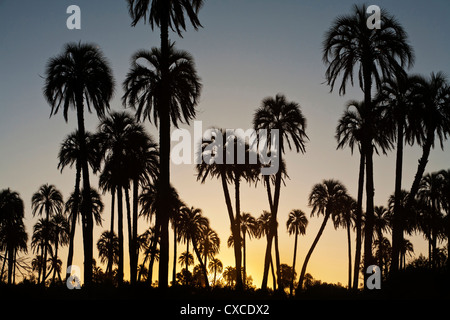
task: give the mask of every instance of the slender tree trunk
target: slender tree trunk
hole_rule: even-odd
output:
[[[84,282],[86,286],[90,286],[92,282],[93,242],[93,224],[92,209],[90,193],[90,186],[88,166],[86,141],[85,137],[84,114],[83,95],[82,88],[79,88],[76,94],[78,129],[80,145],[80,155],[83,183],[81,211],[83,219],[83,235],[84,257]]]
[[[46,205],[46,223],[45,230],[44,249],[44,256],[43,275],[43,280],[42,284],[44,288],[45,286],[46,274],[46,270],[47,262],[46,264],[47,259],[47,255],[49,238],[50,234],[49,233],[49,211]]]
[[[169,73],[169,11],[170,9],[168,1],[163,1],[160,23],[161,32],[160,36],[161,42],[161,83],[162,85],[160,105],[159,107],[160,127],[159,137],[160,141],[160,184],[162,199],[161,206],[157,209],[157,213],[160,217],[161,236],[160,243],[159,280],[159,288],[166,289],[168,285],[169,249],[169,237],[168,233],[169,215],[168,217],[169,207],[170,177],[170,104],[169,81],[168,77]]]
[[[8,254],[8,285],[12,284],[12,280],[14,261],[14,250],[12,246],[10,245],[8,245],[6,250]]]
[[[246,264],[246,235],[247,234],[243,233],[243,280],[244,288],[247,288],[247,281]]]
[[[177,225],[175,222],[173,225],[173,261],[172,280],[172,286],[176,285],[176,277],[177,253]]]
[[[72,214],[69,244],[67,263],[67,268],[72,265],[73,257],[75,232],[77,220],[77,215],[79,210],[80,192],[81,170],[81,165],[80,160],[76,160],[76,172],[75,187],[73,197],[74,195],[74,205],[72,209]],[[71,276],[66,273],[66,277]]]
[[[236,211],[235,215],[236,215],[233,235],[234,237],[234,248],[236,259],[236,290],[243,290],[242,267],[242,253],[241,248],[240,225],[240,175],[235,173],[235,180],[234,178],[235,186],[235,197],[236,203],[235,207]]]
[[[138,200],[139,184],[138,179],[133,179],[133,196],[132,231],[132,241],[131,250],[132,256],[130,256],[131,265],[132,267],[130,271],[131,282],[132,284],[136,283],[137,271],[137,267],[139,251],[137,244],[137,239],[138,217]]]
[[[133,266],[133,256],[132,241],[133,243],[132,234],[132,227],[131,216],[130,199],[128,187],[124,187],[126,203],[127,217],[128,240],[129,261],[130,275],[130,283],[135,283],[135,277],[133,281],[133,279],[131,275],[133,271],[132,272]]]
[[[352,287],[352,265],[351,246],[351,237],[350,228],[351,230],[350,220],[348,220],[347,223],[346,230],[347,228],[348,247],[348,257],[349,261],[348,272],[348,289],[350,290]]]
[[[293,285],[295,278],[295,272],[296,258],[297,250],[298,234],[298,230],[296,230],[295,237],[294,247],[293,264],[292,271],[293,269],[293,274],[290,285],[290,294],[292,297],[293,291]]]
[[[403,233],[403,228],[402,223],[403,219],[402,214],[402,208],[400,207],[401,195],[402,170],[403,154],[403,141],[404,121],[399,121],[397,124],[397,144],[396,167],[395,189],[394,200],[394,215],[393,220],[392,243],[391,273],[394,274],[398,271],[400,244],[402,243]]]
[[[297,293],[298,292],[302,291],[303,283],[306,271],[307,265],[312,254],[324,230],[327,222],[330,216],[331,215],[327,212],[326,211],[325,216],[323,222],[314,241],[305,258],[305,260],[303,264],[301,272],[297,289]]]
[[[356,243],[355,260],[353,276],[353,290],[357,291],[358,287],[359,278],[360,262],[362,242],[362,206],[364,186],[365,161],[365,153],[361,148],[360,155],[360,165],[359,169],[358,190],[357,200],[356,219]]]
[[[118,218],[118,233],[119,249],[118,256],[119,254],[118,261],[118,282],[119,286],[123,285],[124,269],[124,247],[123,224],[123,209],[122,188],[119,184],[116,189],[117,189],[117,196]]]
[[[57,256],[58,252],[58,237],[56,237],[57,241],[55,243],[55,256],[54,254],[55,260],[57,260],[58,254]],[[52,279],[52,283],[54,283],[56,275],[56,262],[58,261],[55,261],[55,267],[54,267]]]
[[[283,290],[281,283],[281,279],[280,258],[278,242],[278,228],[277,217],[279,202],[281,187],[281,177],[282,171],[280,168],[276,174],[273,206],[272,219],[273,236],[275,237],[275,258],[276,266],[277,282],[278,290]],[[281,146],[283,145],[283,134],[281,131],[280,133],[278,151],[279,163],[282,164],[282,150]]]
[[[111,222],[110,227],[111,237],[113,237],[114,233],[114,213],[116,188],[117,187],[113,186],[111,192]],[[106,273],[109,277],[112,273],[113,263],[113,250],[109,250],[108,257],[108,262],[106,270]],[[111,242],[112,240],[114,238],[111,238]]]
[[[270,264],[272,261],[271,251],[272,249],[272,238],[270,235],[271,231],[269,229],[269,233],[267,235],[267,243],[265,255],[264,264],[263,278],[261,288],[263,291],[267,289],[268,276]],[[268,175],[266,175],[265,178],[266,186],[268,197],[269,204],[271,215],[273,211],[273,205],[271,189],[270,184],[270,179]]]

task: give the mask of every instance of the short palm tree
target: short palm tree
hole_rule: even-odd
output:
[[[113,232],[109,231],[104,231],[97,242],[98,255],[101,263],[106,263],[107,267],[105,273],[110,276],[112,275],[113,266],[118,264],[118,260],[119,243],[117,235]]]
[[[348,197],[346,188],[343,184],[336,180],[330,179],[332,180],[325,180],[321,183],[314,185],[308,199],[308,204],[312,207],[311,216],[314,216],[315,213],[324,215],[324,219],[316,237],[315,238],[312,245],[307,254],[304,261],[299,280],[298,287],[299,293],[302,289],[302,287],[307,265],[312,254],[326,226],[328,219],[340,213],[342,209],[342,203],[344,199]]]
[[[45,213],[45,220],[47,225],[51,224],[50,223],[50,217],[61,213],[64,204],[63,197],[60,191],[53,185],[46,184],[41,186],[37,192],[33,194],[32,199],[32,212],[34,217],[37,214],[41,216]],[[44,261],[47,261],[47,250],[50,239],[50,235],[48,233],[44,241],[44,248],[43,257]],[[45,285],[46,271],[46,263],[43,266],[43,285]]]
[[[103,117],[109,106],[109,102],[113,95],[114,87],[114,82],[110,66],[100,49],[95,44],[67,43],[64,48],[62,53],[50,59],[46,65],[44,95],[51,107],[51,115],[55,115],[62,106],[65,121],[67,122],[69,108],[75,109],[77,113],[78,130],[80,145],[81,165],[83,181],[84,199],[87,203],[81,203],[83,215],[86,221],[83,234],[84,256],[84,277],[86,286],[92,283],[93,258],[93,222],[91,212],[91,205],[89,201],[89,194],[90,186],[88,166],[88,153],[85,137],[86,133],[84,121],[84,109],[85,102],[90,113],[94,109],[99,117]]]
[[[268,141],[271,141],[271,130],[274,129],[278,130],[279,136],[279,144],[276,148],[276,154],[280,168],[283,163],[283,155],[286,147],[285,142],[291,151],[294,146],[297,152],[305,153],[305,144],[308,139],[306,132],[306,119],[303,114],[298,103],[289,101],[282,94],[278,94],[274,97],[268,97],[263,100],[260,107],[255,111],[253,122],[254,129],[258,131],[264,128],[268,133]],[[268,236],[268,245],[266,249],[263,279],[261,288],[265,290],[267,286],[268,271],[271,257],[272,243],[273,238],[275,237],[275,248],[277,272],[277,279],[280,280],[280,261],[278,244],[277,221],[277,215],[280,195],[282,176],[283,171],[279,169],[275,176],[275,186],[273,196],[268,192],[272,223],[272,229]],[[269,188],[270,184],[266,181],[266,187]]]
[[[2,269],[1,270],[0,279],[2,279],[5,262],[8,261],[8,273],[7,277],[9,285],[14,282],[13,273],[16,263],[16,255],[18,251],[27,252],[27,242],[28,238],[23,221],[24,215],[24,203],[17,192],[12,191],[8,188],[0,191],[0,250],[5,252]]]
[[[221,261],[217,258],[212,258],[214,259],[211,259],[208,265],[209,270],[214,273],[213,282],[213,286],[217,285],[216,284],[216,279],[217,273],[222,273],[223,269],[223,265]]]
[[[58,258],[58,250],[60,245],[67,245],[69,242],[70,226],[68,221],[66,217],[61,213],[54,215],[50,221],[50,226],[52,230],[51,235],[52,235],[51,239],[51,243],[55,246],[54,254],[54,259],[60,261]],[[60,270],[54,266],[53,270],[52,283],[54,283],[55,279],[56,273],[58,273],[58,278],[61,280]]]
[[[290,235],[294,234],[295,236],[294,248],[293,263],[292,269],[295,274],[296,257],[297,251],[298,235],[306,235],[306,229],[308,224],[308,220],[305,214],[302,210],[298,209],[294,209],[289,212],[288,219],[286,223],[287,230]],[[292,296],[293,288],[293,283],[295,279],[292,277],[290,285],[290,293]]]
[[[245,287],[247,284],[247,280],[246,249],[246,242],[247,234],[249,239],[251,239],[251,237],[256,235],[257,231],[257,224],[256,219],[249,213],[245,213],[245,211],[242,215],[241,220],[242,243],[243,249],[243,277]]]
[[[345,94],[348,81],[353,86],[354,72],[358,73],[359,86],[364,93],[364,103],[366,108],[368,125],[364,128],[362,138],[362,149],[365,153],[366,169],[366,220],[364,250],[365,254],[364,263],[367,268],[372,262],[372,256],[371,252],[374,209],[373,156],[373,149],[372,144],[374,133],[371,129],[372,114],[373,109],[371,92],[373,81],[378,89],[384,79],[405,74],[404,68],[412,66],[414,59],[413,49],[408,43],[407,33],[394,17],[385,10],[381,10],[381,29],[368,29],[367,21],[366,5],[354,5],[351,14],[337,17],[326,34],[323,43],[323,61],[328,66],[325,75],[328,84],[332,91],[338,78],[342,76],[339,94]]]

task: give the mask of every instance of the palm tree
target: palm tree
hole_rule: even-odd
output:
[[[418,192],[420,187],[420,183],[425,170],[429,155],[432,147],[434,148],[436,136],[439,140],[441,149],[443,149],[443,142],[447,139],[447,135],[450,134],[450,86],[445,75],[441,72],[431,74],[429,79],[422,79],[420,87],[418,88],[419,94],[420,117],[418,117],[419,124],[423,129],[423,134],[418,140],[422,147],[422,153],[409,195],[407,207],[411,207]]]
[[[52,247],[47,239],[49,239],[51,234],[51,228],[49,223],[45,218],[40,218],[36,223],[33,228],[33,232],[31,244],[32,251],[38,253],[40,250],[41,254],[36,257],[37,261],[36,265],[38,268],[38,284],[41,283],[41,273],[42,275],[42,281],[44,282],[45,277],[42,271],[47,263],[47,260],[44,260],[44,251],[46,250],[53,256],[53,251]]]
[[[93,224],[89,194],[90,188],[88,165],[88,150],[86,144],[84,118],[84,103],[86,103],[89,113],[94,108],[98,117],[104,117],[105,109],[109,109],[109,102],[113,95],[114,87],[114,82],[110,65],[96,44],[68,43],[61,54],[49,60],[46,69],[44,95],[51,107],[51,115],[56,114],[62,104],[64,118],[67,123],[69,106],[77,110],[78,131],[80,145],[81,165],[83,180],[84,199],[87,203],[81,203],[83,222],[84,268],[85,285],[90,285],[92,281],[93,237]]]
[[[242,179],[250,184],[257,181],[261,167],[258,163],[252,164],[250,160],[255,155],[248,144],[242,138],[234,134],[227,134],[227,131],[223,129],[211,128],[212,133],[210,140],[203,141],[202,148],[202,163],[197,165],[197,179],[204,183],[207,177],[216,178],[221,180],[223,190],[233,238],[234,240],[234,248],[236,269],[241,269],[242,262],[241,237],[240,186]],[[232,204],[228,184],[234,184],[235,192],[235,206],[234,211]],[[241,290],[243,287],[242,274],[238,272],[236,280],[236,289]],[[245,154],[244,159],[242,163],[238,162],[238,150],[244,150]],[[224,161],[215,160],[221,156],[224,159],[233,159],[231,164],[228,160]],[[218,148],[208,148],[212,145]]]
[[[283,154],[285,150],[285,146],[284,141],[286,141],[290,150],[292,150],[291,141],[297,152],[305,153],[305,143],[308,138],[305,131],[306,127],[306,120],[302,113],[298,103],[287,101],[286,97],[281,94],[277,94],[274,98],[270,97],[264,99],[254,115],[253,124],[255,130],[267,130],[269,137],[273,129],[278,130],[279,136],[279,144],[276,151],[279,163],[283,164]],[[277,219],[277,215],[280,195],[282,175],[282,170],[278,170],[275,176],[275,184],[273,196],[268,192],[272,221],[272,228],[269,236],[269,240],[265,255],[265,261],[263,279],[261,289],[265,290],[267,286],[268,273],[272,247],[272,240],[275,236],[275,248],[277,272],[277,279],[280,280],[280,261],[278,244]],[[266,187],[269,188],[269,183],[266,181]],[[269,141],[273,140],[268,137]]]
[[[107,263],[107,267],[105,273],[110,276],[112,275],[113,266],[118,265],[119,255],[118,256],[119,248],[119,243],[117,235],[113,232],[109,231],[104,231],[97,242],[98,255],[100,259],[101,263]]]
[[[8,284],[13,283],[13,270],[15,269],[16,261],[16,255],[17,251],[22,251],[27,252],[27,244],[28,236],[25,229],[25,225],[23,224],[24,212],[24,203],[17,192],[12,191],[8,188],[0,191],[0,250],[5,251],[4,260],[0,276],[2,280],[5,262],[8,261]]]
[[[360,159],[358,183],[358,191],[356,211],[356,247],[354,273],[353,289],[357,290],[358,286],[362,238],[362,209],[365,163],[365,154],[362,141],[365,128],[369,124],[367,120],[367,109],[364,102],[360,102],[352,100],[347,103],[345,112],[339,120],[336,130],[336,137],[338,144],[337,149],[343,148],[348,145],[352,154],[356,144],[360,153]],[[386,124],[387,120],[383,115],[384,109],[375,105],[372,115],[373,119],[370,122],[373,127],[372,132],[374,132],[373,143],[373,147],[376,153],[379,154],[378,147],[385,154],[390,149],[391,145],[390,137],[388,133]]]
[[[203,263],[199,249],[199,242],[201,234],[205,232],[209,227],[209,220],[202,215],[202,210],[198,208],[190,207],[183,207],[181,210],[180,223],[180,227],[179,234],[181,238],[185,240],[187,244],[187,248],[186,253],[189,254],[189,241],[191,241],[193,248],[202,269],[205,279],[207,279],[207,274],[206,265]],[[209,288],[209,284],[207,280],[205,283],[206,287]]]
[[[363,128],[362,143],[362,149],[365,154],[366,170],[366,221],[364,251],[364,264],[366,268],[372,263],[372,255],[371,251],[374,209],[373,154],[373,142],[374,132],[371,125],[373,109],[371,93],[373,80],[377,88],[380,88],[382,81],[405,73],[403,67],[410,67],[414,61],[413,50],[408,43],[407,35],[403,28],[394,17],[384,10],[381,11],[381,29],[367,29],[367,20],[366,5],[354,5],[352,14],[338,17],[333,23],[326,35],[323,44],[323,62],[328,65],[325,76],[332,92],[336,81],[342,73],[342,79],[338,94],[345,94],[348,80],[353,87],[353,76],[356,68],[358,68],[358,75],[359,85],[364,93],[364,103],[366,110],[367,126]]]
[[[384,239],[383,232],[389,231],[389,225],[392,219],[391,214],[387,208],[383,206],[375,206],[374,213],[375,213],[374,222],[374,230],[377,235],[378,245],[378,264],[383,274],[383,268],[384,262],[383,264],[384,250]],[[394,209],[395,211],[395,206]]]
[[[296,258],[298,237],[299,234],[304,235],[306,234],[306,229],[308,224],[308,220],[305,214],[302,210],[298,209],[294,209],[290,211],[286,225],[289,235],[295,234],[295,236],[293,262],[292,270],[295,273]],[[293,282],[295,280],[293,276],[290,286],[290,296],[293,292]]]
[[[37,212],[41,217],[45,211],[45,219],[46,225],[50,226],[50,216],[56,215],[61,213],[64,204],[63,197],[60,191],[53,185],[46,184],[41,186],[37,192],[33,194],[32,199],[32,212],[34,217]],[[50,239],[50,235],[46,233],[43,256],[44,261],[47,261],[47,249]],[[43,284],[45,287],[46,271],[46,262],[43,266]]]
[[[324,219],[316,237],[311,247],[306,256],[301,272],[298,285],[299,292],[301,291],[307,265],[312,254],[325,228],[327,221],[331,216],[334,221],[334,216],[338,214],[342,211],[342,203],[344,199],[348,197],[346,188],[343,184],[336,180],[331,179],[329,180],[325,180],[321,183],[314,185],[308,199],[308,205],[312,206],[311,217],[316,213],[324,215]]]
[[[441,170],[439,173],[441,177],[442,181],[442,188],[441,193],[442,191],[441,200],[442,204],[441,205],[445,212],[446,212],[446,216],[444,218],[444,232],[447,239],[447,252],[450,252],[450,169],[445,170]],[[450,268],[450,259],[447,258],[447,268]]]
[[[219,253],[220,245],[220,239],[216,231],[212,230],[208,225],[204,232],[199,235],[199,249],[201,256],[204,260],[203,262],[204,266],[208,266],[207,261],[208,258],[213,259],[215,255]]]
[[[104,160],[104,168],[99,181],[100,186],[104,190],[109,190],[113,193],[117,192],[118,206],[118,234],[120,246],[119,263],[118,269],[119,275],[119,283],[122,284],[123,274],[123,197],[122,191],[125,191],[125,196],[127,212],[129,243],[130,265],[130,279],[132,284],[136,281],[138,256],[137,243],[138,209],[138,202],[139,184],[143,183],[147,184],[154,180],[157,174],[158,154],[157,146],[149,135],[145,131],[142,125],[136,123],[132,116],[125,112],[112,112],[109,117],[103,119],[99,126],[97,137],[102,146],[100,152]],[[129,190],[131,180],[133,183],[133,212],[131,217]],[[112,215],[112,225],[111,230],[113,230],[113,224],[114,220]]]
[[[65,138],[62,143],[58,155],[59,162],[58,165],[58,169],[62,172],[66,166],[72,167],[75,163],[76,171],[75,185],[74,189],[72,203],[71,207],[73,211],[72,213],[72,219],[70,222],[70,229],[69,248],[67,262],[67,266],[72,265],[76,222],[77,214],[73,213],[79,211],[80,195],[81,167],[81,150],[80,148],[81,144],[79,140],[80,136],[78,131],[74,131]],[[85,141],[87,152],[87,160],[89,165],[95,172],[98,168],[98,149],[95,144],[96,140],[92,134],[88,132],[85,132]]]
[[[189,266],[194,264],[194,258],[192,254],[187,251],[186,251],[182,253],[181,253],[179,258],[178,261],[181,265],[185,264],[185,269],[188,271]]]
[[[247,286],[246,260],[246,236],[247,234],[250,240],[252,238],[251,237],[256,235],[257,231],[257,226],[256,219],[249,213],[245,213],[245,211],[242,215],[241,220],[241,226],[243,250],[243,275],[244,285]]]
[[[223,269],[223,265],[221,261],[217,258],[212,258],[210,261],[208,266],[210,271],[214,273],[213,282],[213,286],[217,285],[216,284],[216,277],[217,273],[222,273]]]
[[[418,117],[416,105],[419,97],[418,92],[422,78],[418,76],[409,76],[405,74],[403,75],[397,75],[395,79],[387,79],[382,85],[375,99],[384,106],[387,113],[387,117],[391,119],[392,138],[397,141],[395,189],[395,197],[393,221],[393,246],[395,250],[392,263],[395,266],[393,270],[398,268],[398,244],[403,237],[403,232],[401,226],[402,221],[400,204],[401,198],[402,182],[403,144],[406,142],[412,145],[416,139],[419,140],[423,130],[417,124],[416,118]]]
[[[59,245],[67,245],[69,242],[70,226],[68,221],[66,217],[61,213],[54,215],[50,221],[50,228],[52,229],[51,233],[52,237],[50,239],[55,248],[54,253],[54,259],[58,261],[58,251]],[[58,272],[58,276],[61,281],[60,270],[54,267],[53,270],[52,284],[55,280],[56,272]]]
[[[180,112],[173,112],[181,110],[187,121],[195,116],[195,108],[200,91],[200,84],[193,69],[187,71],[185,75],[191,74],[195,76],[189,86],[184,88],[191,92],[186,95],[176,95],[173,89],[184,91],[182,86],[174,85],[178,78],[173,76],[173,66],[170,57],[171,46],[169,42],[169,27],[181,36],[181,31],[186,29],[185,12],[196,31],[201,25],[197,15],[203,4],[203,0],[151,0],[128,0],[129,13],[132,19],[132,26],[136,25],[142,18],[145,24],[148,16],[148,21],[153,30],[155,25],[160,28],[161,45],[159,67],[159,87],[152,87],[151,94],[158,96],[156,105],[154,100],[148,100],[144,103],[149,115],[154,103],[154,109],[159,109],[158,114],[160,131],[159,144],[161,149],[160,178],[163,199],[168,199],[170,191],[170,117],[175,125],[180,116]],[[168,284],[168,262],[169,254],[168,225],[169,219],[163,215],[167,211],[168,200],[164,200],[161,209],[161,233],[161,255],[159,271],[159,287],[166,288]]]
[[[266,236],[267,242],[269,241],[269,235],[271,227],[271,213],[265,210],[263,212],[257,220],[257,232],[256,237],[259,238]],[[270,261],[270,265],[273,281],[273,289],[276,290],[276,278],[274,269],[272,255]]]

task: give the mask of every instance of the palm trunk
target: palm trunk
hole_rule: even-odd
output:
[[[234,229],[233,235],[234,239],[234,248],[236,259],[236,290],[242,290],[243,288],[242,269],[241,271],[242,263],[241,241],[240,232],[240,175],[235,172],[235,199],[236,203],[235,205],[236,213]]]
[[[362,242],[362,208],[363,194],[364,184],[365,162],[365,154],[363,150],[361,150],[360,161],[359,173],[358,186],[357,207],[356,212],[356,243],[355,260],[353,276],[353,291],[358,289],[360,262]]]
[[[88,166],[86,141],[85,137],[84,116],[83,93],[80,87],[76,93],[76,103],[77,111],[78,129],[80,145],[80,155],[83,183],[82,197],[83,201],[81,204],[81,211],[83,219],[83,236],[84,258],[84,281],[86,286],[91,286],[92,281],[93,240],[93,222],[91,201],[90,194],[90,186]]]
[[[401,192],[402,169],[403,155],[403,140],[404,121],[399,121],[397,125],[397,144],[396,167],[395,189],[394,212],[393,222],[392,241],[392,253],[391,268],[391,272],[394,273],[398,271],[400,245],[402,242],[403,234],[403,230],[402,223],[403,219],[401,215],[401,206],[400,208]]]
[[[265,255],[264,265],[263,278],[261,287],[262,291],[267,289],[268,275],[270,264],[272,261],[271,251],[272,249],[272,238],[270,235],[270,230],[268,235],[267,233],[267,243]],[[265,178],[267,192],[270,210],[271,214],[273,211],[273,205],[271,189],[270,184],[270,179],[268,175],[266,175]]]
[[[79,209],[80,184],[81,178],[81,164],[79,160],[77,160],[76,165],[76,176],[74,194],[74,206],[72,209],[72,216],[70,233],[69,244],[67,263],[67,268],[72,265],[73,257],[75,232],[77,220],[77,216]],[[70,275],[65,274],[69,277]]]
[[[119,254],[118,261],[118,282],[119,286],[123,285],[124,269],[124,247],[123,224],[123,209],[122,188],[119,184],[117,187],[117,195],[118,217],[118,233],[119,249],[118,256]]]
[[[350,227],[351,229],[350,221],[350,217],[348,221],[347,222],[346,230],[347,228],[348,247],[348,257],[349,261],[348,272],[348,289],[350,290],[352,287],[352,266],[351,247],[351,238]]]
[[[168,216],[169,206],[170,178],[170,98],[168,77],[169,73],[169,10],[170,10],[168,1],[162,1],[161,24],[160,26],[161,32],[160,36],[161,42],[161,85],[162,83],[161,97],[159,109],[160,123],[159,139],[160,141],[160,183],[162,199],[161,206],[157,209],[157,213],[160,217],[161,230],[160,249],[159,274],[159,288],[166,289],[168,285],[169,248],[168,227],[169,220]]]
[[[247,281],[246,264],[246,235],[247,234],[243,233],[243,280],[244,288],[247,288]]]
[[[54,254],[55,260],[57,260],[58,254],[57,256],[58,252],[58,237],[56,237],[57,241],[55,243],[55,256]],[[55,267],[53,271],[52,282],[53,283],[54,283],[56,275],[56,269],[57,271],[56,265],[55,263]],[[56,261],[55,262],[56,264]]]
[[[132,256],[130,256],[131,265],[130,274],[132,284],[136,282],[138,257],[139,251],[137,245],[137,238],[138,216],[138,192],[139,186],[138,179],[133,179],[133,196],[132,231],[132,237],[131,250]]]
[[[194,239],[192,239],[192,243],[198,260],[199,260],[200,265],[203,272],[203,275],[205,279],[205,286],[208,290],[210,288],[208,279],[207,274],[206,266],[204,264],[201,258],[200,253],[197,247]]]
[[[330,216],[331,215],[327,212],[326,211],[325,216],[323,222],[315,239],[305,258],[301,272],[301,273],[298,284],[297,291],[299,292],[302,290],[304,278],[305,276],[307,265],[312,254],[324,230],[327,222]]]
[[[172,280],[172,286],[176,285],[176,271],[177,259],[176,261],[177,255],[177,224],[175,223],[173,223],[173,240],[174,244],[173,251],[173,261]]]
[[[114,234],[114,216],[115,196],[115,192],[116,188],[117,187],[113,186],[111,192],[111,221],[110,228],[111,236],[115,235]],[[106,273],[108,276],[112,274],[113,262],[113,250],[109,250],[108,262],[106,270]]]
[[[295,273],[296,258],[297,250],[298,234],[298,230],[296,230],[295,237],[294,247],[293,264],[292,271],[293,269],[293,274],[292,279],[290,285],[290,294],[292,297],[293,291],[293,286],[295,275],[294,277]]]
[[[125,193],[126,204],[127,214],[127,219],[128,239],[128,245],[129,257],[130,277],[130,283],[135,283],[135,278],[133,279],[131,275],[133,267],[133,261],[132,255],[133,257],[132,243],[133,239],[132,238],[132,227],[131,216],[130,199],[128,187],[124,187]]]

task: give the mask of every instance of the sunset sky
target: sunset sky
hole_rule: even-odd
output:
[[[352,99],[363,100],[363,94],[358,85],[341,97],[324,84],[326,67],[323,63],[321,46],[324,34],[337,16],[349,13],[356,0],[346,1],[320,0],[206,0],[198,16],[204,27],[197,32],[190,26],[181,39],[174,33],[169,34],[178,49],[189,51],[194,57],[203,88],[196,120],[202,121],[203,130],[211,126],[245,130],[252,127],[253,113],[265,97],[283,93],[289,101],[298,102],[307,121],[306,131],[310,139],[303,155],[287,149],[285,158],[290,179],[282,189],[278,214],[281,262],[292,265],[294,239],[286,231],[286,222],[290,209],[303,209],[310,220],[306,235],[299,238],[296,269],[299,274],[305,256],[322,222],[322,217],[309,217],[311,210],[307,205],[307,197],[313,185],[325,179],[336,178],[346,185],[351,195],[356,198],[359,157],[357,152],[352,156],[349,149],[336,151],[335,128],[347,101]],[[75,169],[66,168],[62,175],[57,168],[57,156],[62,140],[76,128],[76,113],[69,113],[69,122],[65,123],[61,113],[49,118],[50,108],[42,94],[44,70],[48,59],[60,53],[66,42],[94,42],[100,47],[111,64],[116,83],[115,95],[111,103],[112,110],[124,110],[120,99],[123,94],[121,85],[130,66],[130,56],[139,49],[149,49],[160,44],[159,29],[152,31],[149,25],[141,23],[132,28],[125,0],[78,0],[24,1],[0,0],[0,190],[8,187],[19,192],[25,203],[25,222],[30,241],[33,227],[39,217],[32,217],[31,196],[44,183],[54,184],[67,199],[74,187]],[[366,4],[375,4],[386,9],[398,19],[408,33],[410,42],[415,51],[416,62],[410,72],[426,75],[440,70],[450,76],[450,2],[443,0],[415,1],[377,1]],[[187,205],[201,208],[221,240],[219,257],[225,266],[234,266],[234,252],[225,245],[231,231],[220,181],[208,179],[203,185],[196,181],[194,165],[171,165],[171,182]],[[308,265],[308,271],[314,278],[329,282],[347,284],[347,241],[344,229],[336,230],[330,221]],[[395,166],[395,151],[385,156],[374,156],[375,205],[385,205],[394,188]],[[244,185],[241,192],[241,212],[250,212],[256,218],[269,207],[266,192],[260,182],[257,187]],[[261,286],[266,239],[247,241],[247,272],[257,287]],[[421,153],[420,148],[406,146],[404,155],[403,188],[410,189]],[[450,168],[450,142],[445,142],[443,150],[433,149],[425,172]],[[81,8],[81,30],[68,30],[66,26],[66,8],[73,3]],[[102,231],[110,225],[110,194],[102,197],[105,205],[103,227],[94,227],[94,242],[98,240]],[[406,237],[413,241],[416,258],[421,253],[427,254],[427,243],[421,235]],[[74,263],[83,266],[81,232],[77,232]],[[85,114],[86,129],[96,131],[98,120],[95,114]],[[145,121],[145,126],[157,141],[158,136],[154,124]],[[67,251],[67,246],[59,252],[66,270]],[[145,219],[139,219],[141,233],[149,226]],[[129,277],[127,249],[125,250],[125,277]],[[97,188],[98,177],[91,177],[91,184]],[[94,247],[94,257],[99,264],[98,252]],[[180,244],[178,254],[185,250],[185,245]],[[354,255],[354,233],[352,233],[352,250]],[[30,260],[35,255],[29,247]],[[128,237],[125,227],[124,236]]]

